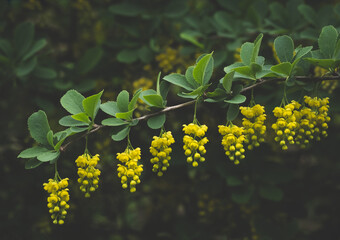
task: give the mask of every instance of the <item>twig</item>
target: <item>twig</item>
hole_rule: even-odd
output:
[[[139,121],[148,119],[151,117],[156,116],[160,114],[175,110],[181,108],[194,104],[197,100],[193,100],[187,102],[172,106],[167,107],[157,112],[152,113],[133,119]],[[89,131],[83,134],[79,137],[65,144],[60,147],[60,151],[62,152],[66,150],[68,146],[82,138],[97,131],[102,128],[106,126],[102,125],[98,125],[97,124],[93,125],[94,128]],[[314,77],[300,76],[296,76],[295,79],[298,80],[307,81],[305,80],[315,81],[338,80],[340,80],[340,75],[336,76]],[[270,78],[268,79],[259,79],[257,82],[250,86],[243,88],[241,92],[245,92],[254,88],[258,87],[258,86],[275,80],[276,81],[284,81],[287,79],[285,78]]]

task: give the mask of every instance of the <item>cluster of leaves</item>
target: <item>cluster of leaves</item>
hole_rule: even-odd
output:
[[[26,168],[34,168],[44,162],[54,163],[60,155],[60,149],[66,138],[76,133],[92,130],[95,125],[94,121],[99,109],[112,117],[102,120],[102,126],[109,126],[113,128],[112,140],[121,141],[127,137],[131,127],[137,126],[139,119],[133,119],[133,113],[140,97],[151,109],[161,110],[166,108],[169,83],[179,86],[190,92],[182,92],[177,94],[183,98],[191,98],[197,101],[207,95],[206,102],[214,103],[223,102],[222,107],[228,107],[227,121],[233,121],[238,115],[238,104],[246,102],[246,97],[242,94],[243,84],[233,84],[233,82],[242,79],[250,80],[248,86],[255,85],[256,81],[270,77],[279,79],[283,77],[287,86],[294,86],[296,74],[308,72],[299,63],[304,59],[318,66],[328,69],[332,74],[340,67],[340,43],[337,30],[332,26],[326,26],[322,30],[318,40],[320,49],[311,52],[312,46],[294,48],[293,40],[288,36],[280,36],[275,39],[274,44],[280,62],[276,65],[265,65],[265,58],[259,55],[260,48],[263,35],[259,35],[253,43],[247,42],[242,45],[240,53],[242,62],[235,63],[225,68],[226,73],[214,91],[205,93],[209,87],[214,68],[213,53],[201,55],[197,60],[195,65],[187,68],[185,75],[173,73],[164,77],[164,81],[160,82],[160,72],[158,76],[156,90],[149,89],[144,91],[140,89],[135,92],[131,100],[126,90],[121,91],[118,95],[116,101],[111,101],[101,104],[101,97],[104,91],[86,98],[75,90],[69,90],[60,100],[61,105],[71,114],[60,119],[59,124],[69,128],[55,134],[50,129],[45,112],[39,111],[31,115],[27,122],[31,135],[41,146],[33,147],[22,152],[18,157],[31,159],[26,163]],[[161,113],[148,119],[148,126],[153,129],[163,128],[166,118],[165,113]],[[305,91],[311,88],[305,88],[306,82],[299,82]]]

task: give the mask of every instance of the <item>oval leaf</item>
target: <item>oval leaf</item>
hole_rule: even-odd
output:
[[[38,155],[37,158],[38,160],[42,162],[46,162],[54,160],[58,158],[60,154],[59,150],[58,152],[54,151],[49,151]]]
[[[242,103],[246,101],[246,97],[243,95],[239,94],[233,97],[233,98],[229,100],[225,100],[225,102],[234,104],[238,104]]]
[[[144,99],[147,101],[148,105],[155,107],[162,108],[164,108],[163,98],[159,95],[155,94],[152,95],[146,95],[145,94]]]
[[[108,101],[108,102],[101,104],[100,107],[101,110],[109,115],[113,116],[117,115],[115,114],[121,111],[119,109],[116,102],[112,101]]]
[[[36,157],[41,154],[50,150],[47,149],[39,146],[35,146],[31,148],[29,148],[21,152],[18,156],[18,158],[32,158]]]
[[[33,158],[28,160],[27,160],[25,164],[25,169],[33,169],[41,165],[43,162],[40,161],[35,158]]]
[[[154,129],[158,129],[162,127],[164,125],[166,118],[165,114],[164,113],[150,118],[148,119],[147,124],[150,128]]]
[[[77,91],[75,90],[70,90],[66,92],[60,100],[60,102],[61,104],[65,110],[72,114],[77,114],[85,111],[83,107],[82,102],[85,98],[84,96]]]
[[[109,119],[105,119],[102,121],[102,125],[111,126],[119,126],[127,124],[128,123],[118,118],[107,118]]]
[[[37,142],[46,146],[50,145],[49,144],[47,138],[47,134],[50,130],[50,127],[45,112],[41,110],[39,110],[39,111],[32,114],[28,119],[28,128],[33,139],[37,141]]]
[[[120,141],[127,137],[130,128],[127,126],[123,126],[125,127],[118,127],[114,130],[114,134],[111,136],[114,141]]]

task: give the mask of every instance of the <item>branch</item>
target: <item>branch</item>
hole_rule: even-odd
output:
[[[162,113],[164,113],[188,106],[193,104],[197,101],[196,100],[192,100],[187,102],[172,106],[167,107],[157,112],[145,115],[134,119],[139,121],[148,119],[151,117],[156,116]],[[93,125],[94,128],[87,132],[83,134],[79,137],[61,146],[60,149],[61,152],[65,151],[69,145],[70,145],[74,142],[95,132],[104,127],[106,126],[102,125],[98,125],[97,124]],[[298,80],[307,81],[305,80],[314,81],[319,81],[336,80],[340,80],[340,75],[336,76],[314,77],[300,76],[296,76],[295,79]],[[276,81],[284,81],[287,79],[285,78],[271,78],[267,79],[261,79],[257,80],[257,82],[247,87],[243,88],[241,92],[245,92],[254,88],[258,87],[258,86],[275,80]]]

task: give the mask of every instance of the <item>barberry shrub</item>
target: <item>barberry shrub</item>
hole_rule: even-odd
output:
[[[183,125],[183,148],[186,159],[193,167],[198,167],[199,163],[209,164],[209,160],[203,156],[210,150],[207,136],[208,126],[199,124],[197,106],[203,103],[221,105],[221,111],[227,112],[225,122],[218,126],[209,126],[210,131],[217,131],[222,135],[221,146],[229,160],[236,164],[242,164],[242,160],[247,157],[247,152],[268,141],[274,141],[285,151],[294,143],[303,148],[327,136],[329,100],[318,96],[319,82],[327,80],[339,80],[340,52],[340,43],[338,31],[332,26],[326,26],[322,30],[318,39],[319,50],[309,46],[294,48],[293,40],[287,35],[275,38],[274,45],[279,64],[271,65],[267,64],[265,58],[259,55],[263,34],[258,35],[254,42],[247,42],[242,45],[240,51],[240,61],[225,67],[225,76],[218,81],[212,81],[214,66],[213,53],[200,55],[193,66],[189,66],[184,74],[174,73],[164,76],[161,82],[161,74],[158,75],[156,90],[137,90],[132,96],[125,90],[120,92],[115,101],[101,102],[103,91],[91,96],[85,97],[75,90],[69,90],[60,100],[61,105],[70,114],[60,119],[59,124],[67,129],[55,133],[50,128],[46,114],[41,110],[32,114],[28,119],[28,128],[33,139],[37,142],[36,146],[22,151],[18,157],[27,159],[25,167],[31,169],[48,162],[55,165],[55,177],[42,186],[50,195],[47,200],[53,223],[63,224],[69,205],[68,178],[60,179],[57,167],[61,154],[75,141],[69,137],[80,133],[86,140],[84,152],[75,160],[78,170],[80,189],[88,197],[98,188],[100,172],[96,167],[99,160],[99,154],[91,155],[87,147],[88,136],[102,128],[111,129],[113,133],[111,137],[113,141],[122,141],[126,139],[126,148],[112,160],[117,162],[117,174],[120,179],[123,189],[129,188],[131,193],[136,192],[141,180],[143,169],[142,149],[133,147],[130,132],[140,121],[147,120],[147,125],[152,129],[161,129],[158,137],[154,136],[149,150],[153,157],[150,161],[153,165],[152,171],[161,177],[170,166],[171,144],[178,140],[173,138],[171,131],[165,131],[166,113],[188,105],[194,105],[193,122]],[[283,88],[281,104],[274,109],[272,115],[266,107],[255,103],[254,90],[264,84],[282,84]],[[171,83],[185,90],[177,93],[179,97],[193,100],[173,106],[167,106],[167,96]],[[309,66],[307,62],[327,71],[327,77],[309,78]],[[138,100],[142,100],[152,113],[134,118]],[[302,92],[304,99],[287,99],[287,88]],[[110,116],[99,124],[95,122],[99,109]],[[277,119],[269,126],[266,121],[270,115]],[[243,93],[247,91],[251,91],[251,97],[246,105],[247,98]],[[240,111],[243,117],[240,125],[237,119]],[[266,133],[273,130],[274,134],[270,135]],[[215,139],[209,143],[220,141]]]

